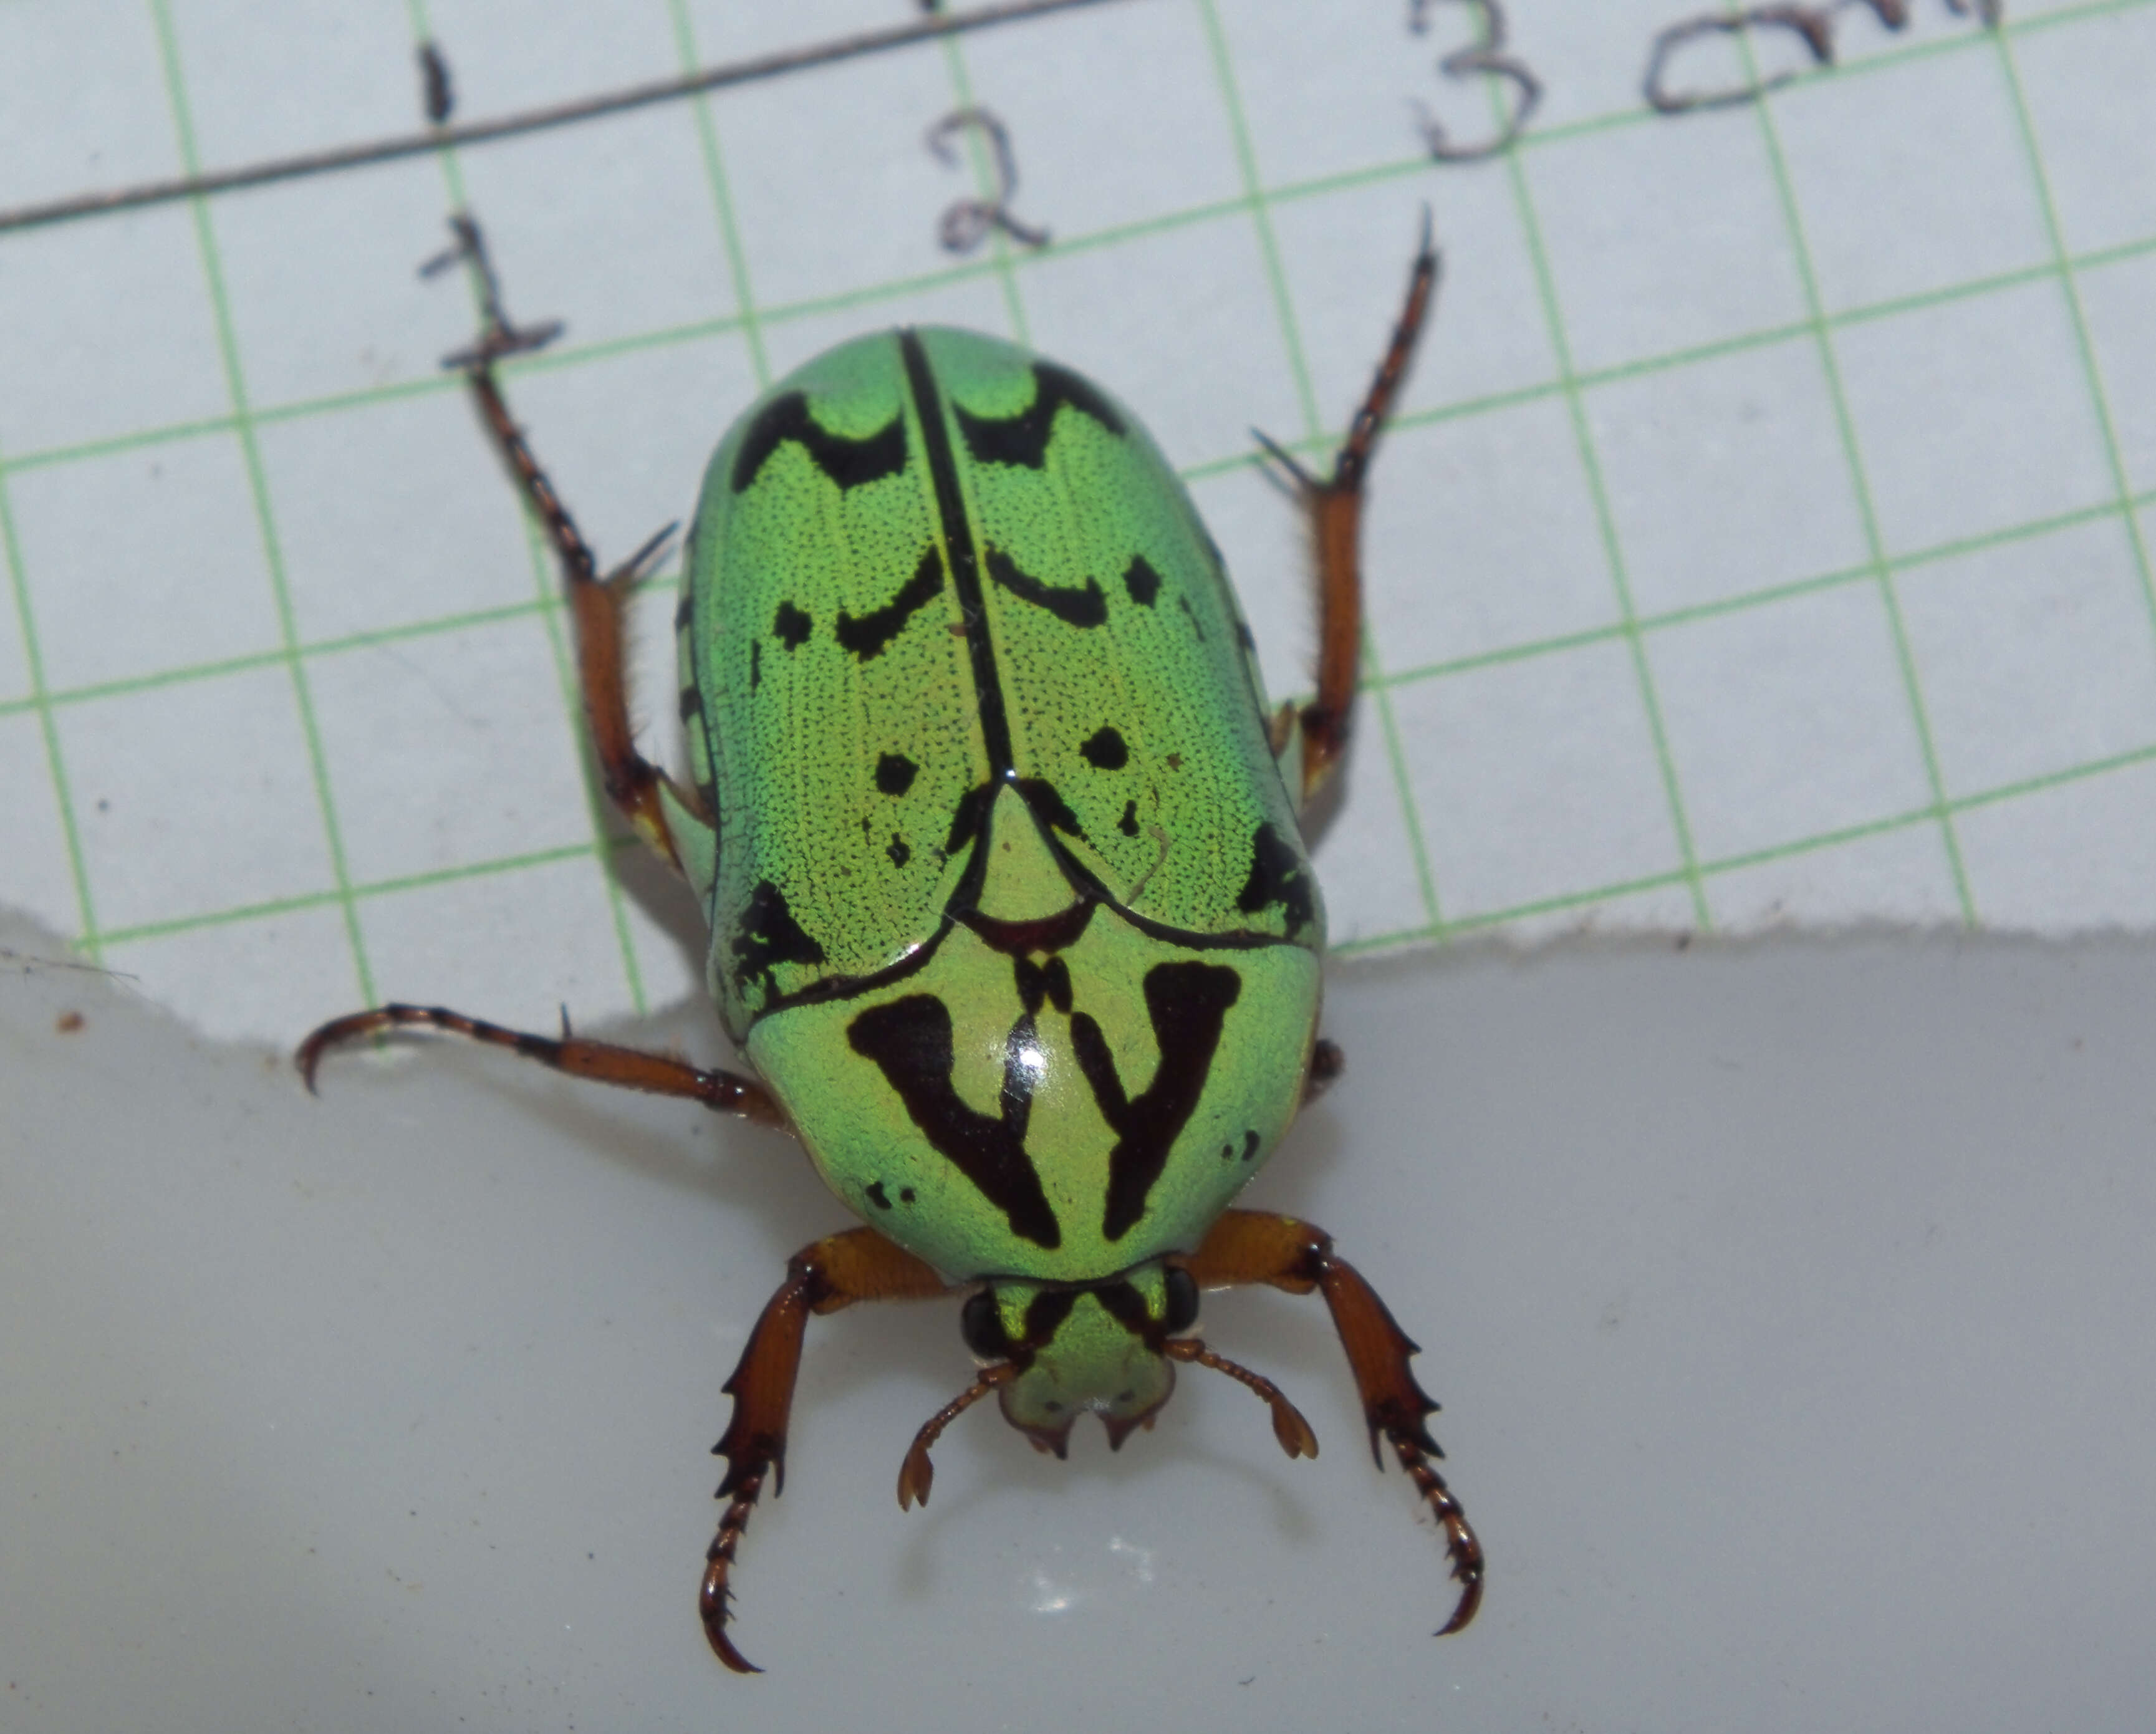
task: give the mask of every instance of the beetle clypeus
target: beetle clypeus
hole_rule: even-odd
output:
[[[1426,222],[1403,311],[1329,478],[1313,478],[1275,446],[1312,518],[1322,617],[1316,699],[1270,712],[1224,565],[1182,485],[1131,413],[1081,376],[1004,341],[950,329],[901,329],[841,344],[783,379],[733,425],[710,462],[687,549],[676,643],[691,785],[684,788],[637,752],[627,714],[621,611],[653,548],[604,577],[506,408],[493,363],[516,346],[488,285],[488,333],[461,364],[487,428],[560,558],[573,611],[583,692],[608,795],[696,891],[711,925],[708,985],[753,1077],[574,1037],[527,1035],[439,1008],[390,1004],[318,1029],[296,1056],[309,1085],[326,1048],[366,1033],[410,1025],[457,1033],[595,1080],[683,1097],[796,1131],[827,1184],[865,1224],[796,1253],[730,1377],[724,1514],[708,1552],[700,1609],[711,1645],[731,1669],[754,1672],[726,1633],[735,1552],[766,1479],[780,1473],[807,1318],[865,1300],[967,1292],[960,1321],[978,1377],[918,1431],[897,1480],[901,1507],[929,1497],[932,1445],[951,1421],[988,1393],[1037,1448],[1062,1455],[1078,1413],[1097,1413],[1113,1446],[1155,1418],[1183,1362],[1225,1372],[1263,1398],[1290,1456],[1316,1454],[1310,1426],[1276,1388],[1192,1336],[1200,1289],[1254,1284],[1324,1295],[1358,1384],[1375,1454],[1383,1435],[1443,1527],[1460,1598],[1445,1633],[1471,1620],[1483,1590],[1482,1551],[1440,1475],[1409,1341],[1375,1292],[1308,1223],[1229,1207],[1306,1099],[1340,1070],[1339,1051],[1316,1038],[1324,921],[1297,814],[1338,765],[1346,741],[1361,628],[1358,546],[1363,475],[1424,321],[1438,269]]]

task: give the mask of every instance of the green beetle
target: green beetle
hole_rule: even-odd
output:
[[[844,343],[781,380],[732,427],[710,462],[687,548],[676,644],[690,782],[682,787],[638,754],[628,719],[620,608],[664,536],[604,579],[501,398],[493,364],[527,343],[501,317],[475,225],[458,222],[487,290],[488,332],[460,363],[501,451],[560,557],[574,609],[584,694],[608,796],[693,889],[710,922],[709,988],[753,1078],[578,1038],[526,1035],[437,1008],[390,1005],[324,1025],[299,1050],[307,1082],[331,1044],[393,1026],[451,1030],[594,1080],[693,1099],[795,1131],[830,1189],[867,1224],[797,1253],[728,1382],[726,1508],[708,1554],[701,1610],[710,1644],[730,1668],[753,1672],[726,1634],[735,1551],[767,1476],[779,1475],[807,1317],[863,1300],[967,1292],[961,1326],[979,1376],[917,1434],[898,1480],[901,1506],[929,1497],[932,1444],[953,1418],[993,1391],[1009,1423],[1060,1457],[1077,1414],[1096,1413],[1116,1447],[1168,1401],[1178,1361],[1226,1372],[1264,1398],[1287,1453],[1315,1455],[1315,1435],[1277,1388],[1193,1337],[1200,1289],[1255,1283],[1325,1295],[1358,1384],[1373,1445],[1387,1439],[1443,1526],[1460,1597],[1445,1632],[1471,1619],[1482,1591],[1481,1549],[1437,1471],[1409,1338],[1322,1230],[1288,1218],[1229,1208],[1308,1097],[1340,1070],[1337,1050],[1317,1039],[1324,917],[1297,817],[1343,752],[1361,623],[1357,546],[1363,476],[1426,312],[1437,269],[1426,228],[1392,342],[1329,479],[1314,480],[1270,443],[1311,510],[1320,574],[1321,641],[1315,700],[1270,711],[1222,558],[1171,468],[1130,411],[1080,375],[1006,342],[963,331],[901,329]]]

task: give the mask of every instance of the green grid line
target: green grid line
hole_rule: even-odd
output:
[[[1336,943],[1330,948],[1336,956],[1349,957],[1423,942],[1443,942],[1524,919],[1605,903],[1617,897],[1685,885],[1687,875],[1675,870],[1497,908],[1430,926],[1395,929]],[[1936,823],[1938,813],[1928,805],[1896,814],[1700,863],[1700,874],[1707,880],[1765,864],[1793,859],[1869,838]],[[2156,743],[1948,800],[1948,811],[1957,815],[2156,762]]]
[[[21,699],[0,701],[0,717],[76,705],[284,664],[288,653],[277,649],[72,687],[44,688]],[[367,649],[384,649],[424,639],[567,609],[564,598],[552,595],[300,644],[295,654],[308,660]],[[1871,580],[1876,572],[1869,562],[1745,591],[1721,599],[1639,615],[1637,627],[1645,634]],[[1622,634],[1622,626],[1614,624],[1570,632],[1368,677],[1372,690],[1399,689],[1425,680],[1613,640]],[[1917,549],[1892,558],[1887,565],[1896,574],[2118,516],[2122,505],[2107,502]],[[2156,488],[2130,497],[2123,509],[2129,512],[2156,506]]]
[[[2002,40],[1998,45],[1998,59],[2016,119],[2017,127],[2026,156],[2074,334],[2083,377],[2099,430],[2134,561],[2144,603],[2156,632],[2156,576],[2152,575],[2150,557],[2137,513],[2131,509],[2132,490],[2076,278],[2066,263],[2068,257],[2063,230],[2010,43]]]
[[[737,327],[742,335],[759,392],[771,383],[771,374],[745,248],[740,234],[712,105],[716,93],[705,92],[692,99],[691,106],[706,182],[712,198],[713,212],[737,309]],[[678,69],[686,75],[702,64],[686,0],[666,0],[667,14],[676,49]]]
[[[737,314],[587,343],[565,341],[505,365],[505,376],[596,364],[615,357],[747,331],[747,321]],[[234,418],[219,416],[186,419],[124,434],[0,456],[0,475],[121,454],[157,444],[236,430]],[[976,264],[917,274],[841,294],[763,307],[753,317],[760,344],[762,326],[869,305],[988,275],[993,266]],[[1589,389],[1810,335],[1812,324],[1797,321],[1578,373],[1578,384]],[[254,408],[255,427],[460,389],[454,378],[430,377]],[[2016,287],[2057,274],[2058,267],[2044,264],[1825,315],[1830,331],[1923,309],[1992,290]],[[1248,207],[1240,199],[1196,206],[1147,221],[1055,240],[1050,259],[1242,213]],[[1559,395],[1563,386],[1555,380],[1422,410],[1394,421],[1398,428]],[[2064,269],[2079,274],[2156,253],[2156,235],[2068,258]],[[1340,180],[1363,185],[1428,172],[1426,158]],[[1185,469],[1188,480],[1258,462],[1245,450]],[[1291,194],[1276,188],[1263,195],[1270,204],[1285,203]],[[1024,254],[1013,260],[1014,269],[1028,269],[1040,255]],[[1326,441],[1285,441],[1298,450]]]
[[[1013,340],[1030,347],[1029,327],[1016,280],[1013,249],[1003,231],[992,226],[984,239],[989,251],[988,260],[999,286]],[[976,128],[965,131],[966,162],[978,200],[992,201],[998,192],[988,146]],[[957,110],[974,107],[975,99],[961,42],[956,36],[946,36],[938,44]]]
[[[562,621],[562,587],[564,582],[542,526],[526,502],[519,497],[520,511],[535,595],[535,612],[542,626],[556,669],[557,690],[565,706],[571,739],[578,743],[578,761],[592,839],[582,851],[601,864],[600,877],[631,1006],[639,1018],[650,1011],[626,910],[627,895],[617,874],[606,870],[608,858],[608,803],[595,769],[588,733],[583,724],[580,666]],[[435,154],[452,211],[470,210],[458,150],[444,147]],[[408,0],[407,8],[416,51],[434,37],[424,0]],[[468,285],[475,319],[483,307],[475,285]]]
[[[503,364],[503,377],[598,364],[617,357],[754,330],[759,355],[762,327],[878,304],[993,274],[993,263],[974,263],[901,277],[833,295],[813,297],[630,335],[581,343],[569,340]],[[1919,310],[1992,291],[2102,268],[2156,253],[2156,234],[2044,264],[1822,315],[1830,331]],[[1814,334],[1818,326],[1810,320],[1782,323],[1576,373],[1575,383],[1586,391]],[[0,456],[0,475],[109,456],[187,438],[237,431],[235,417],[194,418],[135,432]],[[1129,240],[1243,215],[1249,201],[1214,201],[1137,223],[1056,239],[1045,254],[1014,254],[1009,264],[1014,271]],[[249,419],[257,427],[461,389],[454,377],[429,377],[251,408]],[[1565,384],[1553,379],[1402,415],[1391,424],[1404,429],[1562,395]],[[1429,172],[1428,158],[1418,158],[1332,181],[1358,186]],[[1184,468],[1185,480],[1195,480],[1261,462],[1251,451],[1239,450]],[[1315,449],[1337,443],[1337,431],[1282,443],[1296,450]],[[1301,195],[1289,187],[1260,192],[1268,207]],[[2123,0],[2131,6],[2156,4],[2156,0]]]
[[[1305,439],[1294,443],[1306,450],[1314,441],[1334,446],[1346,429],[1327,439],[1292,300],[1233,64],[1230,45],[1214,0],[1197,0],[1209,53],[1228,121],[1245,198],[1259,242],[1270,295],[1304,423]],[[1441,920],[1440,893],[1404,758],[1390,692],[1383,681],[1383,665],[1366,613],[1358,634],[1358,687],[1378,712],[1378,735],[1403,819],[1418,889],[1429,921]]]
[[[1558,366],[1565,405],[1588,483],[1589,495],[1620,613],[1619,629],[1634,670],[1681,866],[1680,877],[1687,888],[1697,926],[1710,931],[1712,923],[1680,781],[1641,634],[1614,515],[1580,387],[1572,365],[1571,347],[1557,296],[1552,268],[1527,180],[1525,160],[1508,155],[1504,165],[1527,244],[1548,334]]]
[[[590,844],[576,843],[352,885],[347,896],[355,902],[586,859],[593,853]],[[346,892],[329,890],[296,894],[192,915],[108,929],[101,936],[107,946],[167,936],[204,927],[227,926],[240,921],[335,905],[347,900]],[[642,849],[640,839],[627,835],[607,840],[609,852]]]
[[[34,695],[0,702],[0,718],[49,705],[54,709],[283,664],[289,654],[280,648],[72,687],[47,688]],[[299,644],[295,654],[310,660],[365,649],[382,649],[462,630],[567,610],[566,600],[552,592],[532,599],[349,634]],[[1642,634],[1733,613],[1871,579],[1876,570],[1868,562],[1763,587],[1712,601],[1640,615],[1636,624]],[[1368,677],[1373,690],[1394,689],[1456,673],[1521,660],[1615,639],[1624,629],[1615,623],[1563,634]],[[1897,574],[1992,548],[2004,546],[2119,516],[2121,505],[2106,502],[1917,549],[1890,559],[1887,566]],[[2156,488],[2131,497],[2123,509],[2130,511],[2156,506]]]
[[[94,963],[104,961],[96,941],[97,921],[64,756],[60,743],[28,587],[27,575],[4,474],[0,472],[0,558],[5,561],[30,690],[27,698],[0,707],[0,716],[31,711],[38,716],[42,743],[59,812],[69,876],[76,901],[80,945]]]
[[[1873,488],[1864,459],[1831,332],[1825,323],[1824,300],[1797,197],[1773,113],[1776,94],[1770,91],[1753,105],[1786,229],[1849,473],[1863,536],[1887,623],[1951,876],[1965,926],[1978,926],[1978,916],[1958,839],[1950,814],[1929,713],[1877,515]],[[1747,76],[1757,83],[1759,76],[1748,36],[1740,32],[1735,39]]]
[[[333,881],[338,895],[360,997],[371,1004],[376,997],[356,910],[350,894],[350,877],[308,679],[298,650],[295,618],[256,433],[251,419],[234,323],[225,290],[223,271],[205,199],[189,200],[190,214],[215,326],[217,344],[270,582],[280,641],[300,723],[303,744],[314,783]],[[199,172],[199,162],[176,31],[167,0],[148,0],[182,168],[188,176]]]
[[[255,408],[245,402],[234,328],[223,299],[221,276],[203,202],[196,201],[195,219],[218,322],[219,341],[234,404],[234,413],[76,445],[14,455],[0,453],[0,539],[10,557],[12,583],[32,670],[33,690],[28,697],[0,704],[0,717],[33,711],[40,715],[58,789],[65,787],[53,713],[60,705],[184,680],[283,663],[291,668],[326,824],[331,829],[340,888],[301,900],[307,907],[335,902],[343,905],[357,969],[366,969],[355,921],[354,900],[444,879],[471,877],[587,852],[583,847],[448,869],[442,873],[361,887],[346,884],[341,849],[335,843],[335,820],[300,664],[311,656],[538,613],[546,620],[560,659],[559,610],[551,572],[533,603],[417,623],[305,646],[297,643],[271,517],[266,480],[254,444],[254,429],[265,423],[457,387],[454,381],[424,379],[277,406]],[[14,471],[85,459],[166,440],[222,433],[240,437],[277,591],[285,644],[277,651],[59,692],[45,688],[31,626],[28,593],[8,507],[5,479]],[[2125,515],[2153,619],[2156,621],[2156,586],[2150,585],[2148,553],[2135,512],[2156,500],[2156,494],[2131,495],[2074,284],[2076,273],[2144,255],[2156,248],[2156,236],[2075,256],[2068,254],[2043,174],[2030,117],[2011,64],[2011,38],[2089,18],[2140,12],[2156,0],[2100,0],[2028,20],[2013,20],[1995,37],[1975,31],[1886,50],[1861,61],[1808,75],[1786,88],[1796,91],[1821,78],[1863,76],[1938,54],[1967,51],[1993,39],[2005,66],[2050,228],[2053,258],[2049,263],[1827,315],[1820,304],[1778,144],[1770,144],[1770,154],[1803,264],[1810,319],[1602,369],[1560,375],[1559,378],[1475,400],[1440,406],[1399,420],[1402,428],[1455,419],[1520,403],[1563,396],[1569,403],[1597,494],[1598,510],[1620,584],[1614,522],[1609,518],[1589,436],[1578,407],[1582,393],[1607,382],[1809,336],[1831,358],[1830,333],[1845,326],[2056,277],[2066,290],[2112,469],[2117,497],[2101,505],[1888,558],[1879,545],[1866,492],[1865,521],[1875,557],[1870,564],[1662,614],[1627,618],[1618,626],[1509,647],[1485,655],[1386,674],[1365,645],[1366,682],[1378,711],[1379,731],[1403,804],[1430,922],[1423,928],[1404,929],[1349,942],[1339,949],[1347,954],[1424,936],[1440,937],[1537,913],[1600,901],[1633,890],[1686,884],[1704,921],[1703,879],[1727,870],[1936,818],[1950,840],[1957,884],[1966,899],[1958,849],[1952,846],[1951,815],[1958,812],[2148,761],[2156,748],[2139,749],[1999,788],[1947,801],[1935,781],[1933,806],[1849,830],[1804,839],[1747,856],[1703,862],[1691,860],[1689,839],[1685,843],[1686,865],[1670,873],[1446,922],[1440,918],[1423,846],[1422,828],[1409,803],[1402,749],[1389,701],[1391,688],[1499,660],[1513,660],[1622,637],[1630,641],[1643,680],[1647,676],[1641,635],[1710,613],[1728,613],[1875,577],[1891,597],[1891,577],[1897,571],[2118,513]],[[709,97],[696,103],[700,140],[713,192],[713,208],[736,282],[738,311],[733,316],[585,346],[572,346],[521,363],[517,371],[585,365],[631,352],[737,331],[748,346],[760,378],[766,374],[760,333],[765,325],[877,303],[927,288],[998,274],[1016,318],[1023,320],[1018,280],[1032,256],[1005,248],[990,261],[957,265],[771,308],[758,308],[750,290],[747,253],[735,224]],[[1266,189],[1258,183],[1246,121],[1233,83],[1225,36],[1212,0],[1199,0],[1234,123],[1245,182],[1245,195],[1072,238],[1058,235],[1055,254],[1109,247],[1137,236],[1246,215],[1260,232],[1276,310],[1305,412],[1306,438],[1290,444],[1306,449],[1330,445],[1314,400],[1269,214],[1270,206],[1429,172],[1428,159],[1419,156]],[[72,807],[63,793],[63,819],[84,918],[82,942],[87,949],[120,937],[145,937],[282,910],[283,903],[100,933],[91,914],[86,874]],[[1524,208],[1524,165],[1537,149],[1616,126],[1661,121],[1644,110],[1634,110],[1534,131],[1507,163]],[[167,0],[150,0],[185,151],[192,148]],[[693,63],[695,51],[683,0],[664,0],[684,64]],[[1225,473],[1257,461],[1247,452],[1190,467],[1188,479]],[[1541,253],[1539,230],[1529,223],[1547,316],[1555,319],[1554,290]],[[628,840],[606,834],[596,823],[594,844],[603,857]],[[1656,716],[1656,742],[1673,801],[1678,793]],[[963,102],[968,90],[962,62],[950,54],[952,74]],[[617,911],[618,928],[628,968],[635,967],[628,934]],[[992,188],[981,180],[986,168],[975,140],[975,174],[984,196]],[[1905,664],[1913,703],[1922,715],[1912,660]],[[1837,411],[1848,426],[1837,376],[1835,387]],[[1761,104],[1761,124],[1771,136],[1771,117]],[[1928,730],[1924,732],[1927,762],[1935,778]],[[1851,450],[1853,467],[1861,483],[1861,456]],[[415,22],[421,20],[421,0],[410,0]],[[565,700],[573,696],[573,683],[565,685]]]
[[[1690,875],[1676,868],[1434,922],[1399,927],[1338,942],[1330,948],[1339,956],[1354,956],[1422,941],[1441,941],[1517,920],[1609,901],[1614,897],[1687,885]],[[1929,804],[1752,850],[1701,860],[1697,870],[1703,880],[1937,821]],[[361,902],[441,885],[491,878],[589,856],[589,845],[578,843],[352,885],[349,899]],[[334,890],[300,894],[103,931],[100,939],[108,947],[340,904],[346,895]],[[2156,762],[2156,742],[1950,798],[1946,806],[1957,815]],[[633,853],[644,847],[638,839],[623,836],[607,839],[611,851]]]

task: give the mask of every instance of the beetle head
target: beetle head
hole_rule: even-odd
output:
[[[1100,1415],[1114,1449],[1137,1426],[1148,1425],[1174,1389],[1174,1367],[1163,1352],[1168,1338],[1196,1323],[1198,1290],[1186,1271],[1154,1260],[1101,1285],[1055,1287],[1014,1281],[993,1285],[968,1300],[963,1324],[969,1347],[986,1358],[1004,1360],[1014,1368],[998,1392],[1005,1420],[1028,1435],[1038,1449],[1065,1456],[1072,1424],[1087,1410]]]
[[[1071,1426],[1080,1412],[1099,1413],[1115,1449],[1138,1425],[1148,1426],[1174,1388],[1174,1362],[1192,1361],[1233,1377],[1270,1405],[1276,1438],[1290,1457],[1316,1456],[1318,1444],[1306,1419],[1270,1381],[1216,1354],[1194,1336],[1178,1335],[1195,1325],[1199,1300],[1196,1281],[1182,1265],[1156,1260],[1096,1284],[1051,1285],[1010,1280],[992,1281],[966,1303],[962,1326],[969,1346],[988,1362],[973,1384],[920,1429],[901,1469],[898,1488],[901,1507],[927,1501],[933,1476],[929,1451],[949,1423],[993,1389],[1007,1419],[1041,1450],[1065,1457]]]
[[[1186,1270],[1155,1260],[1099,1283],[1055,1285],[995,1280],[968,1298],[961,1320],[966,1342],[987,1364],[973,1384],[920,1429],[901,1470],[898,1491],[902,1507],[927,1499],[933,1473],[928,1452],[947,1424],[993,1389],[998,1392],[1005,1418],[1041,1450],[1065,1456],[1071,1425],[1081,1413],[1099,1413],[1114,1449],[1137,1427],[1148,1424],[1174,1388],[1173,1334],[1196,1323],[1198,1288]]]

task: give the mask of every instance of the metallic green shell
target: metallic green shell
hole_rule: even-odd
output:
[[[725,1021],[779,1097],[833,1188],[878,1228],[950,1274],[1097,1277],[1195,1240],[1270,1150],[1298,1102],[1315,1025],[1322,915],[1290,798],[1271,756],[1250,642],[1216,551],[1182,486],[1130,412],[1079,376],[1004,342],[955,331],[878,334],[831,350],[783,380],[736,423],[711,461],[693,530],[679,645],[692,773],[716,829],[670,807],[685,864],[711,916],[711,986]]]

